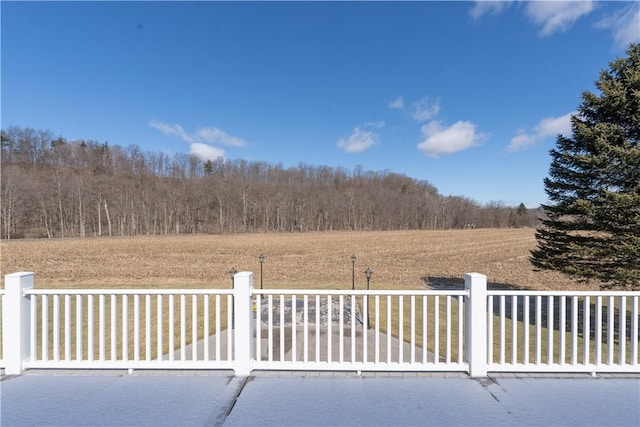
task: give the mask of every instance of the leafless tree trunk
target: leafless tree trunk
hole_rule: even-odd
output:
[[[105,200],[104,203],[104,208],[108,226],[108,234],[111,238],[112,234],[112,225],[110,215],[109,213],[107,200]]]

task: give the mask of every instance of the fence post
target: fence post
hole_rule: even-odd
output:
[[[234,331],[235,353],[235,366],[234,371],[236,376],[246,376],[250,375],[252,370],[251,365],[253,354],[253,331],[254,327],[253,318],[253,306],[251,294],[253,286],[253,272],[239,272],[234,275],[234,317],[235,327]]]
[[[464,304],[465,330],[465,359],[469,366],[469,373],[471,377],[487,377],[487,355],[487,276],[477,273],[468,273],[464,275],[465,281],[465,290],[469,293]]]
[[[18,375],[22,373],[24,360],[30,359],[30,329],[31,313],[30,296],[23,296],[23,290],[34,288],[34,272],[19,272],[5,275],[5,293],[2,306],[2,318],[3,356],[5,363],[5,375]]]

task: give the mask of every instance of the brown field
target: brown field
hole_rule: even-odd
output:
[[[31,271],[36,273],[36,287],[94,288],[167,287],[230,287],[229,270],[233,267],[240,271],[254,271],[254,286],[260,285],[260,266],[257,256],[264,253],[263,280],[265,288],[325,288],[350,289],[352,277],[351,255],[356,254],[356,289],[366,288],[364,270],[369,266],[373,271],[371,289],[419,289],[425,286],[425,277],[434,283],[442,279],[463,277],[464,273],[474,271],[487,275],[490,282],[528,289],[598,289],[595,285],[578,284],[557,273],[534,271],[528,260],[529,253],[536,245],[533,229],[478,229],[474,230],[366,232],[334,232],[291,234],[188,235],[160,237],[102,238],[3,241],[0,245],[1,254],[0,271],[2,275],[20,271]]]

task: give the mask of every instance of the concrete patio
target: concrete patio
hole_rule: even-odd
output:
[[[0,426],[239,426],[243,425],[270,426],[362,425],[481,426],[547,425],[588,426],[640,426],[640,375],[604,375],[593,378],[587,375],[498,375],[483,379],[472,379],[465,374],[419,373],[371,373],[358,376],[352,373],[318,372],[258,372],[250,377],[234,377],[231,372],[213,371],[94,371],[32,370],[20,376],[2,376],[0,383]]]

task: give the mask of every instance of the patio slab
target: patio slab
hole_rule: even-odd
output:
[[[5,426],[356,426],[456,426],[463,425],[486,426],[544,425],[567,426],[640,426],[640,375],[598,377],[561,375],[556,377],[503,375],[482,379],[473,379],[461,373],[367,373],[361,376],[350,373],[326,373],[259,372],[250,377],[235,377],[228,371],[90,371],[32,370],[20,376],[3,376],[0,382],[0,425]]]

